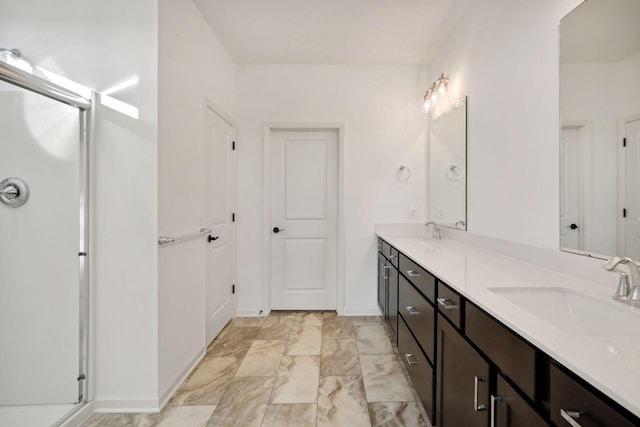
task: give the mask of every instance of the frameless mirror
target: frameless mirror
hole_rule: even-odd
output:
[[[429,200],[430,220],[435,221],[439,225],[466,230],[466,144],[467,140],[466,121],[466,98],[462,98],[450,109],[431,122],[429,128]]]
[[[560,171],[560,248],[564,250],[603,258],[614,255],[624,255],[636,260],[640,259],[640,114],[640,8],[639,0],[590,0],[584,2],[562,19],[560,27],[560,108],[561,112]]]

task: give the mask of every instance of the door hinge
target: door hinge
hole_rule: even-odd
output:
[[[86,379],[86,375],[84,374],[80,374],[77,379],[79,381],[84,380]]]
[[[87,256],[87,252],[80,252],[79,251],[78,256]]]
[[[232,222],[235,222],[235,213],[232,213]]]
[[[236,285],[234,283],[232,286],[232,294],[235,294],[235,289]]]
[[[626,218],[627,214],[626,216],[626,208],[623,208],[623,218]]]
[[[236,141],[232,141],[232,150],[234,150],[235,152],[236,148]]]
[[[627,137],[623,138],[623,147],[626,147],[626,138]]]

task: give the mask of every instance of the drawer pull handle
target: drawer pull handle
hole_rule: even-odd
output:
[[[440,306],[445,310],[449,310],[456,309],[459,307],[451,301],[445,298],[437,298],[437,301]]]
[[[405,354],[405,357],[407,361],[410,366],[414,366],[419,365],[419,363],[413,354]]]
[[[478,412],[480,411],[484,411],[487,409],[486,405],[482,404],[478,405],[478,386],[479,382],[484,382],[489,378],[485,377],[482,377],[474,376],[474,411]]]
[[[411,306],[407,306],[406,309],[408,311],[409,315],[419,315],[420,313],[415,307]]]
[[[420,277],[420,273],[416,271],[412,270],[407,270],[407,274],[411,277]]]
[[[391,261],[395,261],[397,258],[397,256],[395,255],[390,255],[390,259]]]
[[[575,427],[581,427],[581,426],[576,420],[580,418],[581,415],[580,412],[562,409],[561,408],[560,413],[563,419],[567,421],[570,426]]]
[[[505,400],[505,398],[492,395],[490,397],[491,402],[490,413],[490,427],[496,427],[496,420],[497,404],[500,402]]]

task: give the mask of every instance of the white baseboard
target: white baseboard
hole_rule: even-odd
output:
[[[156,413],[160,412],[160,406],[157,396],[139,396],[105,396],[97,397],[94,401],[94,413]]]
[[[160,397],[160,408],[162,408],[167,404],[169,399],[173,396],[178,389],[183,385],[187,378],[200,362],[204,357],[206,353],[206,349],[202,349],[192,361],[188,365],[181,373],[175,381],[168,388]]]
[[[59,427],[77,427],[81,426],[84,422],[88,420],[94,412],[95,406],[93,401],[88,402],[80,409],[73,415],[66,420]]]
[[[378,307],[374,307],[372,308],[345,308],[339,312],[338,310],[338,315],[345,316],[381,316],[381,313]]]

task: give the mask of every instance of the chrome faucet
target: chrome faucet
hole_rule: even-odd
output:
[[[613,298],[619,300],[625,300],[633,302],[640,301],[640,270],[635,262],[631,259],[627,257],[623,257],[615,256],[606,261],[602,267],[609,271],[619,271],[621,275],[617,291]],[[629,289],[628,280],[625,273],[621,272],[616,268],[619,264],[623,264],[627,266],[631,275],[631,289]]]
[[[433,229],[432,236],[433,239],[441,239],[441,231],[437,223],[433,222],[434,221],[430,221],[426,223],[425,226],[433,225]]]

